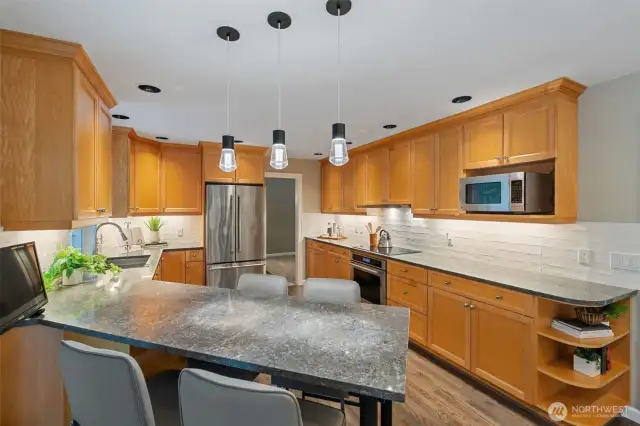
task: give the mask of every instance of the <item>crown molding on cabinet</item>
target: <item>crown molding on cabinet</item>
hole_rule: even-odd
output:
[[[87,54],[82,45],[75,43],[7,30],[0,30],[0,47],[17,49],[52,55],[68,58],[72,59],[98,93],[107,107],[111,109],[117,105],[117,101],[96,69]]]

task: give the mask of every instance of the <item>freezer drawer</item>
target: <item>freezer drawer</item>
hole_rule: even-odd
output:
[[[225,264],[211,265],[207,265],[207,286],[222,288],[236,289],[239,277],[243,274],[248,273],[261,274],[265,274],[265,269],[266,262],[260,262],[234,263]]]

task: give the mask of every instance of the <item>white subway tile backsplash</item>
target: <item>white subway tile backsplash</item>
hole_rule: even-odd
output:
[[[347,235],[353,235],[355,229],[363,231],[367,222],[371,222],[375,227],[379,225],[390,231],[394,245],[413,247],[436,254],[513,268],[631,288],[640,289],[640,272],[614,270],[609,267],[609,256],[611,251],[640,254],[640,223],[620,223],[584,222],[562,225],[530,224],[413,218],[409,208],[390,209],[368,209],[369,216],[306,214],[303,224],[305,232],[326,232],[326,222],[335,221],[341,225]],[[577,254],[579,248],[592,249],[591,264],[579,265]],[[451,240],[451,247],[448,243],[447,235]]]

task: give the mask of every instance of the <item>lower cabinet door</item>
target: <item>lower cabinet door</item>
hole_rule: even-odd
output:
[[[185,251],[167,251],[162,253],[161,264],[161,275],[163,281],[179,283],[185,283]]]
[[[328,261],[326,277],[331,278],[348,280],[351,279],[350,275],[350,265],[348,259],[341,257],[336,254],[330,253],[328,256]]]
[[[421,345],[425,347],[427,346],[427,316],[418,312],[415,309],[407,308],[410,309],[409,330],[409,337],[412,341]],[[390,299],[387,299],[387,305],[392,306],[403,307],[407,307]]]
[[[198,285],[202,286],[205,285],[205,273],[204,262],[187,262],[185,272],[185,281],[187,284]]]
[[[535,379],[535,369],[533,355],[533,345],[534,339],[533,322],[531,318],[483,303],[472,301],[471,308],[471,322],[472,326],[471,341],[472,350],[471,369],[477,376],[524,401],[533,403],[532,386]]]
[[[470,338],[471,326],[470,322],[471,312],[470,307],[471,301],[467,298],[435,288],[429,286],[428,293],[428,322],[427,347],[437,354],[467,369],[471,367],[471,357]]]

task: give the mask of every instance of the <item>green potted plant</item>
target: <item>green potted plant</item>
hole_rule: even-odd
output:
[[[156,243],[160,242],[160,236],[159,232],[162,227],[167,223],[159,218],[161,217],[152,217],[144,223],[150,232],[150,243]]]
[[[601,357],[596,349],[577,347],[574,352],[573,361],[573,368],[574,370],[591,377],[595,377],[601,375]]]
[[[47,271],[43,275],[46,291],[54,291],[60,285],[74,285],[83,282],[85,273],[92,275],[103,275],[110,272],[117,276],[123,269],[115,265],[108,263],[106,257],[102,255],[85,255],[79,249],[70,247],[60,249],[54,256],[53,262]]]

